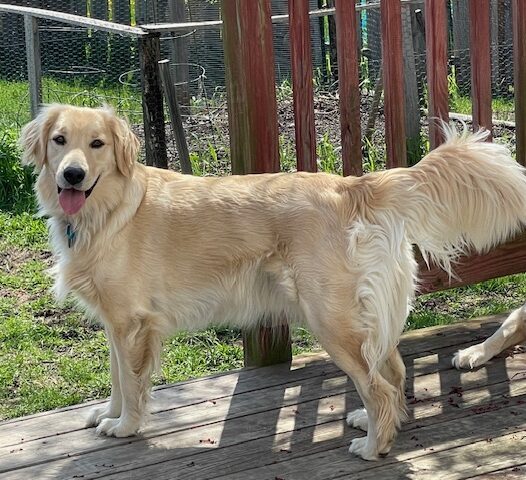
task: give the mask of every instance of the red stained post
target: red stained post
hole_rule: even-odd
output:
[[[362,163],[360,117],[360,103],[357,30],[355,0],[336,0],[335,4],[336,12],[336,25],[338,62],[339,100],[343,169],[343,174],[359,176],[363,174]]]
[[[273,172],[280,171],[279,153],[273,46],[270,0],[222,0],[223,38],[225,54],[231,158],[233,174]],[[290,335],[288,327],[284,324],[279,328],[264,327],[244,333],[245,366],[258,366],[289,361],[291,357]]]
[[[492,98],[491,87],[491,60],[490,41],[491,37],[490,20],[490,0],[470,0],[469,6],[470,26],[470,44],[472,79],[473,129],[476,130],[480,127],[484,127],[490,131],[492,130],[492,107],[491,102]]]
[[[523,0],[513,0],[513,25],[514,57],[514,81],[515,103],[516,144],[516,155],[517,161],[523,165],[526,165],[526,2]]]
[[[407,162],[405,124],[405,106],[403,67],[402,31],[401,16],[401,0],[380,0],[381,16],[382,48],[384,83],[384,97],[385,127],[387,158],[387,168],[406,166]]]
[[[313,73],[311,51],[311,44],[309,14],[309,0],[288,0],[291,58],[293,86],[293,92],[297,165],[298,170],[304,170],[313,172],[317,171],[316,154],[316,144],[314,114],[313,85]]]
[[[225,54],[231,157],[234,174],[251,173],[276,172],[280,170],[274,67],[273,45],[270,0],[223,0],[223,38]]]
[[[447,33],[447,18],[446,16],[447,0],[426,0],[425,5],[426,44],[427,56],[427,76],[429,95],[429,132],[431,148],[435,148],[443,142],[444,138],[439,124],[433,117],[449,122],[448,87]]]

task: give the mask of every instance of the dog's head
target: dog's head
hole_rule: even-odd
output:
[[[55,104],[43,108],[37,117],[23,128],[20,142],[24,150],[23,163],[34,165],[41,177],[45,176],[46,185],[49,190],[54,190],[61,208],[66,215],[74,215],[81,211],[91,194],[95,196],[99,187],[116,176],[127,177],[132,176],[139,146],[139,142],[126,122],[116,117],[113,111],[106,107],[97,109]],[[47,192],[46,196],[50,196],[52,192]]]

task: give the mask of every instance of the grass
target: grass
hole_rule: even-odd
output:
[[[46,228],[44,222],[27,213],[0,212],[0,358],[0,420],[6,419],[108,396],[110,392],[108,349],[103,331],[100,326],[91,323],[69,303],[57,305],[49,291],[52,282],[45,272],[50,263],[50,255],[47,248]],[[526,293],[526,275],[517,275],[418,298],[406,328],[413,329],[427,326],[448,324],[474,317],[508,311],[523,303]],[[175,382],[216,372],[242,367],[243,357],[240,332],[232,329],[210,329],[199,333],[181,333],[167,340],[163,350],[161,371],[154,379],[155,384]],[[318,343],[305,328],[295,328],[293,332],[293,353],[297,354],[318,348]]]
[[[42,89],[43,103],[63,102],[81,106],[99,106],[105,102],[111,103],[119,113],[124,113],[132,123],[142,123],[141,95],[139,90],[128,86],[106,85],[102,82],[92,85],[79,80],[69,81],[60,81],[50,77],[42,77]],[[2,118],[0,122],[0,126],[20,127],[30,120],[29,95],[28,81],[9,81],[0,79],[0,105],[2,105]]]
[[[0,128],[0,358],[0,420],[6,419],[108,396],[110,391],[108,349],[103,331],[100,326],[91,323],[69,303],[58,305],[49,292],[52,280],[44,273],[50,264],[45,223],[30,213],[35,210],[31,188],[33,174],[19,165],[20,153],[16,145],[19,125],[28,120],[27,84],[23,82],[0,82],[0,102],[3,112]],[[407,323],[408,329],[452,323],[474,317],[508,311],[523,303],[526,293],[526,275],[518,275],[471,286],[419,297]],[[161,370],[154,380],[156,384],[177,381],[241,367],[243,359],[240,331],[231,329],[210,329],[203,332],[179,334],[167,340],[163,350]],[[63,92],[64,98],[45,98],[45,102],[63,100],[84,105],[99,104],[101,98],[116,97],[118,108],[134,115],[140,101],[134,89],[68,84],[44,78],[44,92]],[[226,157],[209,142],[208,147],[192,154],[191,159],[195,172],[200,175],[221,174],[228,170]],[[318,170],[328,172],[341,172],[341,158],[326,133],[317,144]],[[294,328],[293,333],[293,353],[297,354],[318,348],[317,342],[305,328]],[[295,170],[295,151],[293,145],[280,137],[280,153],[283,170]],[[364,165],[366,172],[383,168],[383,154],[371,144]],[[458,95],[454,100],[460,105],[465,100]],[[288,84],[279,91],[287,96]]]

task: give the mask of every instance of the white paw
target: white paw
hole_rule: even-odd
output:
[[[357,438],[352,440],[349,448],[349,452],[354,454],[360,457],[365,460],[374,461],[379,459],[376,449],[370,448],[367,441],[367,437]]]
[[[362,408],[363,409],[358,409],[348,413],[346,421],[349,426],[365,431],[367,431],[368,427],[368,415],[366,409]]]
[[[485,347],[483,343],[474,345],[466,349],[460,350],[456,352],[452,360],[453,366],[458,369],[472,369],[477,367],[483,364],[490,359],[486,357]]]
[[[122,418],[105,418],[100,423],[96,430],[97,435],[102,435],[118,437],[127,437],[132,436],[136,434],[139,428],[139,424],[134,422],[127,422],[120,419]]]
[[[112,411],[109,404],[105,406],[93,408],[90,412],[88,419],[86,423],[87,427],[91,427],[98,426],[104,419],[109,418],[118,418],[120,415],[120,411]]]

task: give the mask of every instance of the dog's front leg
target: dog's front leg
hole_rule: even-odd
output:
[[[110,330],[106,328],[106,334],[110,349],[110,363],[111,385],[111,393],[110,400],[108,404],[100,407],[96,407],[91,410],[87,423],[87,427],[98,426],[105,418],[117,418],[121,416],[122,398],[119,376],[119,370],[116,350]]]
[[[152,322],[146,317],[138,316],[129,323],[126,328],[114,328],[112,334],[113,344],[118,367],[118,383],[120,387],[121,401],[120,417],[116,418],[103,418],[97,429],[97,434],[119,437],[126,437],[136,434],[141,425],[150,393],[150,378],[158,361],[161,343],[159,334],[151,326]],[[115,408],[119,405],[115,403]]]

